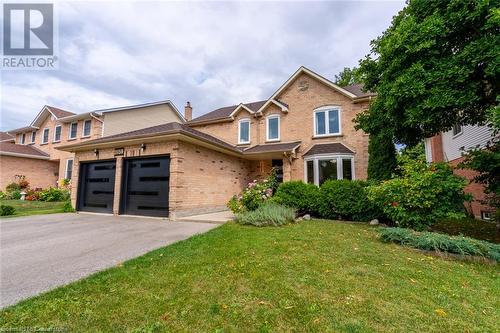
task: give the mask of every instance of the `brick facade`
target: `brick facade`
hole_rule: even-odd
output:
[[[13,182],[17,181],[16,176],[19,175],[25,176],[27,181],[29,181],[31,188],[44,188],[57,186],[57,175],[59,166],[57,162],[45,160],[20,157],[8,156],[2,155],[0,158],[0,190],[4,190],[7,185]]]
[[[115,188],[113,213],[118,215],[120,203],[123,159],[129,157],[164,155],[170,155],[169,212],[170,220],[178,217],[206,212],[217,211],[225,209],[227,201],[234,195],[239,193],[248,182],[252,175],[251,162],[197,145],[181,141],[166,141],[164,142],[148,143],[144,151],[140,152],[140,145],[126,146],[124,156],[116,157],[116,165]],[[114,148],[99,149],[98,160],[92,150],[76,153],[73,172],[74,176],[71,199],[74,207],[76,205],[78,186],[78,171],[81,162],[114,159]]]
[[[340,142],[355,152],[354,159],[356,179],[366,179],[368,163],[368,135],[361,131],[355,131],[353,120],[358,113],[365,110],[369,107],[369,102],[354,103],[351,99],[305,73],[302,73],[276,98],[288,105],[288,112],[284,112],[274,104],[269,104],[260,116],[256,116],[243,109],[235,116],[233,121],[201,125],[192,125],[195,129],[212,135],[232,144],[238,145],[238,121],[245,118],[250,119],[250,144],[242,146],[250,146],[266,143],[266,117],[275,114],[280,115],[280,142],[303,141],[295,157],[291,162],[284,158],[284,180],[304,180],[304,160],[302,156],[312,145],[320,143]],[[318,138],[314,136],[314,109],[328,105],[339,106],[341,110],[341,135]]]

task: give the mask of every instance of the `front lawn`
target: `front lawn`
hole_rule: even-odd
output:
[[[46,202],[38,201],[16,200],[0,200],[0,205],[7,205],[11,206],[15,208],[15,214],[10,216],[15,217],[19,216],[36,215],[40,214],[63,213],[64,211],[64,202]],[[3,218],[10,217],[8,216],[1,216]]]
[[[380,243],[375,230],[366,225],[315,221],[309,221],[283,227],[263,228],[226,224],[207,233],[155,251],[83,280],[23,302],[0,313],[0,327],[62,327],[70,331],[135,332],[187,331],[194,332],[265,332],[269,331],[368,332],[492,332],[497,330],[500,319],[500,285],[498,266],[441,259],[393,244]]]

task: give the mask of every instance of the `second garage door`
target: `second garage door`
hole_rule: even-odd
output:
[[[124,162],[123,184],[121,202],[121,213],[123,214],[164,217],[168,217],[169,199],[169,171],[170,161],[169,157],[163,156],[162,157],[142,158],[126,159]]]

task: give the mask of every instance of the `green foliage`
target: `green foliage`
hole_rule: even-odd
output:
[[[380,237],[383,242],[391,242],[419,249],[431,251],[437,251],[465,255],[482,256],[500,262],[500,245],[461,236],[450,236],[442,234],[430,232],[416,232],[408,229],[400,228],[383,228],[380,232]]]
[[[21,189],[20,184],[16,182],[12,182],[6,186],[6,191],[7,193],[16,191],[20,191]]]
[[[338,219],[356,221],[369,221],[375,218],[380,218],[383,214],[373,202],[368,199],[366,190],[368,183],[364,181],[354,180],[329,180],[322,184],[320,188],[320,198],[319,211],[321,217],[331,219]]]
[[[428,165],[422,161],[415,160],[405,164],[401,168],[402,176],[368,187],[368,197],[372,200],[382,209],[386,216],[400,226],[420,230],[443,218],[465,218],[463,202],[469,200],[470,196],[464,193],[463,189],[467,184],[466,180],[453,174],[451,167],[444,163]]]
[[[398,166],[402,166],[413,161],[419,161],[424,162],[426,161],[425,152],[425,148],[423,142],[420,143],[412,147],[407,146],[402,149],[401,150],[398,154],[397,157],[397,162]]]
[[[1,191],[0,192],[0,200],[5,199],[9,198],[8,197],[8,196],[5,192]]]
[[[387,128],[392,130],[396,142],[412,145],[439,132],[451,129],[454,124],[475,124],[483,122],[488,111],[498,109],[500,65],[500,18],[497,1],[482,0],[472,1],[413,0],[408,2],[407,6],[395,16],[390,27],[378,38],[372,42],[371,54],[359,63],[366,89],[376,92],[377,96],[367,112],[360,114],[357,118],[358,127],[371,134],[375,134]]]
[[[272,196],[277,185],[276,174],[274,169],[269,176],[265,179],[261,181],[255,180],[249,183],[247,187],[242,193],[237,196],[232,197],[227,204],[227,207],[234,213],[240,213],[246,211],[252,211],[256,209],[265,202],[269,200]]]
[[[307,213],[316,215],[318,208],[318,204],[320,201],[320,192],[318,187],[313,184],[308,184],[301,181],[289,181],[281,184],[278,188],[273,200],[278,203],[290,207],[295,208],[299,214],[303,214]]]
[[[0,205],[0,216],[6,216],[13,215],[15,212],[15,208],[11,206],[7,205]]]
[[[390,179],[395,171],[397,165],[395,145],[392,139],[392,136],[384,132],[385,133],[371,134],[369,138],[368,154],[369,152],[368,173],[368,179],[380,181]]]
[[[240,224],[247,225],[251,225],[259,227],[268,226],[281,226],[286,224],[293,223],[295,218],[295,212],[293,208],[287,207],[273,203],[266,203],[261,205],[255,210],[242,213],[236,215],[236,222]]]
[[[63,208],[63,212],[75,212],[75,210],[72,205],[70,201],[66,201],[64,204]]]
[[[69,200],[70,196],[70,192],[66,189],[54,188],[55,187],[50,187],[48,188],[43,190],[39,192],[39,200],[42,201],[50,202],[59,201],[65,201]]]
[[[8,197],[7,199],[19,200],[22,197],[21,192],[20,190],[14,190],[9,193],[8,192]]]
[[[362,78],[361,73],[358,68],[354,67],[352,69],[348,67],[344,67],[344,69],[337,75],[335,75],[334,82],[338,85],[342,87],[354,84],[359,84],[363,82]]]

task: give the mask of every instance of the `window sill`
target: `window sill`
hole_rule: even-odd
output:
[[[271,140],[267,140],[264,142],[269,143],[276,143],[282,141],[279,139],[273,139]]]
[[[46,143],[41,143],[40,146],[47,145],[50,143],[48,142],[44,142]]]
[[[251,145],[250,144],[250,142],[246,142],[242,143],[238,143],[237,146]]]
[[[59,140],[58,141],[54,141],[51,143],[60,143],[62,141]]]
[[[87,136],[83,136],[80,138],[85,139],[89,138],[92,136],[90,135],[85,135]]]
[[[72,141],[77,140],[76,136],[75,138],[70,138],[66,141]]]
[[[312,139],[319,139],[326,138],[337,137],[341,137],[344,135],[340,133],[338,134],[334,134],[322,135],[318,135],[312,136]]]
[[[452,135],[452,139],[454,139],[461,136],[463,133],[463,132],[464,131],[460,132],[454,135]]]

